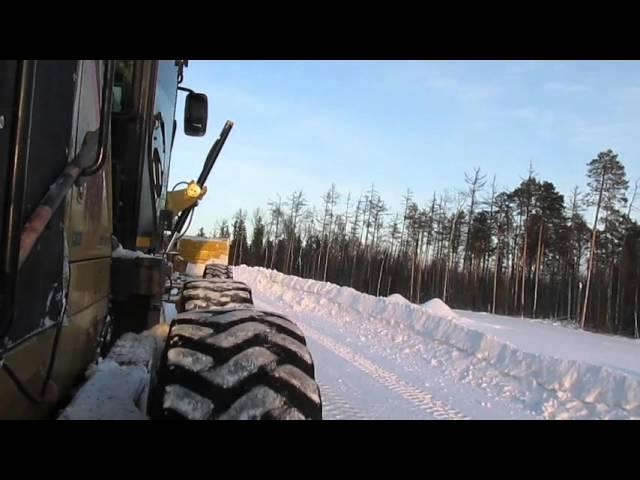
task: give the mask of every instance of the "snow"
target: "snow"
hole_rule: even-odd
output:
[[[425,414],[400,410],[404,404],[429,412],[415,403],[417,397],[438,406],[440,412],[457,411],[469,418],[640,418],[640,341],[590,333],[543,321],[453,310],[438,298],[421,305],[410,304],[399,295],[383,298],[362,294],[350,288],[281,274],[266,268],[234,267],[234,278],[251,285],[257,306],[286,314],[301,327],[309,339],[317,369],[330,382],[342,381],[354,383],[352,403],[370,404],[381,391],[393,392],[397,407],[379,401],[381,415],[406,418]],[[360,372],[346,375],[344,365],[345,360]],[[371,391],[371,398],[364,399],[367,390]]]
[[[163,321],[167,323],[170,323],[177,314],[177,312],[176,307],[174,303],[164,302],[163,303]]]
[[[99,364],[93,372],[89,381],[82,386],[81,390],[59,417],[60,420],[143,420],[147,418],[138,405],[144,393],[148,379],[148,373],[145,368],[140,366],[130,367],[122,367],[112,360],[108,359]]]
[[[109,353],[108,358],[113,361],[122,366],[136,365],[141,366],[150,371],[152,365],[153,357],[156,346],[154,338],[150,335],[139,335],[131,333],[126,333],[118,340]]]
[[[388,297],[387,298],[388,301],[398,303],[410,303],[406,298],[399,294],[393,294]]]
[[[435,298],[422,304],[422,306],[429,314],[445,318],[452,318],[457,315],[450,309],[448,305],[438,298]]]
[[[189,262],[185,268],[185,274],[191,276],[201,278],[203,277],[205,266],[206,268],[206,263],[193,263]]]
[[[271,270],[242,266],[233,268],[234,279],[249,284],[257,308],[283,314],[296,323],[304,333],[315,364],[316,376],[323,397],[325,418],[349,419],[640,419],[640,341],[586,332],[554,322],[454,310],[435,297],[421,305],[412,304],[398,293],[386,298],[362,294],[350,288],[281,274]],[[87,380],[60,419],[144,419],[150,378],[167,335],[168,322],[142,334],[126,334],[116,345],[108,357],[88,371]],[[170,400],[193,418],[207,418],[212,407],[207,400],[176,390]],[[164,322],[175,316],[175,306],[164,304]],[[178,361],[190,361],[196,371],[205,368],[203,364],[181,357]],[[235,377],[232,371],[225,373],[219,381],[232,381]]]
[[[70,403],[59,416],[59,420],[145,420],[151,374],[158,363],[160,354],[168,333],[168,324],[160,324],[141,334],[127,333],[118,340],[107,357],[101,360],[98,365],[92,364],[86,372],[87,382],[83,384]]]
[[[125,249],[120,245],[112,253],[112,258],[126,258],[124,259],[131,258],[154,258],[153,256],[144,253],[140,251],[136,251]]]

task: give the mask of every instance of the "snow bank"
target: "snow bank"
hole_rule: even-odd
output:
[[[402,303],[410,303],[406,298],[401,295],[396,293],[389,296],[387,299],[389,302]]]
[[[368,322],[379,322],[399,328],[408,328],[427,340],[440,342],[483,360],[505,375],[536,383],[545,388],[588,404],[595,404],[610,409],[621,409],[635,417],[640,415],[640,342],[631,346],[637,350],[637,355],[629,363],[626,370],[608,365],[603,362],[590,363],[579,356],[573,358],[570,347],[552,353],[542,350],[514,344],[500,337],[498,329],[494,335],[474,327],[473,321],[458,315],[439,299],[433,299],[420,306],[403,301],[398,296],[387,299],[363,294],[351,288],[285,275],[272,270],[244,266],[234,267],[234,278],[275,297],[280,297],[288,304],[296,305],[297,309],[335,318]],[[607,348],[610,337],[598,335],[602,348]],[[585,333],[565,330],[577,335]]]
[[[422,304],[422,306],[429,314],[446,318],[451,318],[457,315],[450,309],[448,305],[438,298],[435,298]]]

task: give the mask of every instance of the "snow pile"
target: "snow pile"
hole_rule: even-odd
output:
[[[149,334],[135,334],[130,332],[124,334],[114,345],[109,353],[108,358],[123,367],[130,366],[141,366],[150,371],[151,369],[156,347],[156,340]]]
[[[396,293],[389,296],[387,299],[389,302],[402,303],[410,303],[406,298],[401,295]]]
[[[59,417],[59,420],[145,420],[147,416],[143,413],[140,405],[146,391],[148,380],[148,372],[143,366],[124,367],[112,360],[108,359],[100,363],[92,373],[90,380],[82,386],[81,390]]]
[[[83,384],[70,403],[59,416],[59,420],[147,420],[146,409],[152,372],[154,372],[169,329],[168,324],[156,324],[156,326],[140,334],[126,333],[115,344],[107,357],[96,366],[92,364],[86,372],[87,382]]]
[[[422,307],[432,315],[448,318],[452,317],[457,315],[449,308],[449,306],[437,297],[422,304]]]
[[[545,325],[546,331],[525,328],[529,326],[542,327],[522,319],[509,319],[512,325],[484,324],[462,312],[458,315],[439,299],[433,299],[420,306],[401,301],[400,295],[387,299],[360,293],[350,288],[286,275],[267,269],[242,266],[234,268],[234,278],[247,283],[254,288],[298,310],[338,319],[343,322],[355,321],[370,324],[377,322],[398,330],[409,329],[424,339],[453,347],[467,358],[473,357],[490,365],[501,374],[521,380],[523,384],[533,383],[555,393],[567,403],[578,401],[596,406],[599,413],[606,418],[607,412],[622,411],[628,416],[640,418],[640,342]],[[623,358],[617,357],[618,344],[623,344],[630,353]],[[589,347],[587,351],[571,348],[574,343]],[[518,336],[508,332],[516,327],[522,330]],[[532,330],[539,335],[532,340],[528,338]]]

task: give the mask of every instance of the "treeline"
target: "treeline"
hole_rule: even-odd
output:
[[[454,308],[536,318],[550,318],[573,322],[588,330],[638,337],[638,312],[640,277],[640,226],[632,218],[639,182],[630,189],[623,165],[616,154],[607,149],[588,163],[586,189],[575,187],[565,199],[552,182],[537,178],[533,170],[512,190],[498,191],[495,178],[490,182],[478,167],[465,176],[465,188],[459,192],[434,194],[430,202],[419,206],[408,189],[402,200],[402,211],[392,214],[374,186],[357,197],[340,195],[334,185],[322,196],[320,208],[309,204],[302,191],[296,191],[287,198],[271,201],[266,210],[256,209],[250,219],[245,211],[239,210],[230,223],[224,220],[216,225],[213,236],[232,237],[230,263],[273,268],[285,273],[352,287],[362,292],[384,297],[397,292],[417,304],[437,296]],[[252,228],[251,238],[247,238],[247,221]]]

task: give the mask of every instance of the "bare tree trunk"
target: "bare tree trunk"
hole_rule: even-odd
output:
[[[332,228],[333,218],[331,215],[330,219],[330,223],[327,243],[326,250],[323,279],[323,281],[327,282],[327,277],[328,261],[330,248],[332,240]],[[332,209],[333,211],[333,206]]]
[[[323,277],[323,281],[326,282],[327,280],[328,260],[329,257],[330,243],[327,246],[325,260]]]
[[[611,305],[613,285],[613,266],[611,265],[608,270],[610,272],[606,275],[609,279],[607,288],[606,311],[606,323],[610,333],[614,333],[614,328],[611,319],[611,315],[612,305]]]
[[[446,304],[447,294],[448,277],[449,271],[449,261],[447,261],[444,278],[443,297],[443,302],[445,302]]]
[[[524,233],[522,261],[522,274],[521,297],[520,312],[523,317],[524,313],[526,297],[525,291],[527,267],[527,252],[528,236],[528,232],[525,224]]]
[[[316,275],[318,276],[318,280],[319,278],[320,271],[322,260],[322,240],[320,243],[320,248],[317,261],[316,270]]]
[[[356,262],[358,251],[357,246],[353,254],[353,258],[351,274],[350,285],[353,289],[354,278],[355,279]]]
[[[616,329],[616,334],[620,334],[620,325],[621,307],[622,299],[624,295],[624,286],[622,276],[622,264],[620,261],[618,264],[618,278],[617,283],[616,304],[614,322]]]
[[[377,291],[376,296],[379,297],[380,295],[380,289],[383,273],[384,266],[386,258],[386,250],[381,263],[377,287]]]
[[[518,309],[518,299],[519,287],[520,283],[519,281],[520,263],[521,261],[519,257],[520,253],[518,246],[519,229],[516,229],[514,240],[512,267],[514,286],[513,310],[515,313]]]
[[[416,303],[420,303],[420,295],[422,287],[423,265],[423,260],[424,252],[423,254],[424,236],[424,231],[420,231],[419,234],[418,240],[416,244],[416,259],[418,273],[417,278],[416,299]]]
[[[398,251],[398,256],[403,251],[404,239],[404,235],[407,215],[408,211],[408,207],[413,198],[411,198],[412,194],[408,188],[406,194],[404,198],[405,202],[405,206],[401,231],[400,242],[400,247]]]
[[[268,237],[265,243],[265,256],[263,266],[265,269],[267,266],[268,259],[269,257],[268,246],[269,242],[269,238]]]
[[[568,297],[567,300],[567,318],[570,322],[572,320],[571,316],[572,310],[572,287],[573,289],[572,280],[572,272],[567,265],[567,278],[568,286],[567,292]]]
[[[304,276],[303,272],[302,261],[302,254],[304,242],[301,242],[301,247],[298,252],[298,259],[297,261],[298,269],[301,275]]]
[[[633,209],[633,206],[637,196],[638,189],[640,185],[640,178],[636,180],[633,193],[630,200],[627,213],[627,216],[630,217]]]
[[[497,281],[498,273],[498,268],[500,260],[500,237],[498,237],[496,253],[495,266],[494,270],[493,283],[492,307],[492,314],[495,314],[496,308]]]
[[[536,318],[537,304],[538,297],[539,275],[541,260],[543,249],[543,242],[542,237],[544,224],[541,222],[539,229],[539,233],[537,253],[536,262],[536,269],[535,282],[534,293],[533,314],[533,318]]]
[[[237,264],[238,265],[242,265],[242,242],[244,238],[244,236],[242,232],[241,231],[240,237],[240,241],[238,245],[237,245],[239,253],[239,260]]]
[[[516,253],[514,260],[514,291],[513,306],[514,314],[518,309],[518,301],[520,281],[519,280],[519,274],[521,265],[520,264],[520,260],[518,256],[519,250]]]
[[[640,338],[640,333],[638,325],[638,286],[636,286],[635,298],[634,309],[634,336],[636,339]]]
[[[606,169],[603,168],[602,176],[598,200],[595,215],[592,233],[591,244],[587,273],[587,278],[585,290],[584,304],[582,312],[581,324],[581,328],[584,328],[586,317],[589,298],[590,289],[593,265],[594,258],[596,254],[596,242],[597,224],[603,195],[606,173]]]
[[[443,302],[447,303],[446,302],[447,296],[447,290],[449,278],[449,272],[452,260],[453,252],[452,246],[455,228],[455,224],[458,216],[457,212],[452,220],[451,229],[449,237],[449,242],[447,256],[447,261],[446,265],[444,282],[443,295]]]
[[[274,265],[276,252],[277,250],[279,226],[279,218],[277,218],[276,223],[276,228],[273,246],[272,256],[271,259],[270,268],[273,269]]]
[[[582,311],[581,307],[582,303],[581,301],[582,297],[582,293],[583,285],[581,281],[578,281],[578,285],[576,301],[576,319],[581,319],[582,317]]]
[[[411,302],[413,300],[414,284],[415,263],[415,257],[416,256],[412,255],[411,262],[411,268],[410,289],[410,294],[409,298]]]

